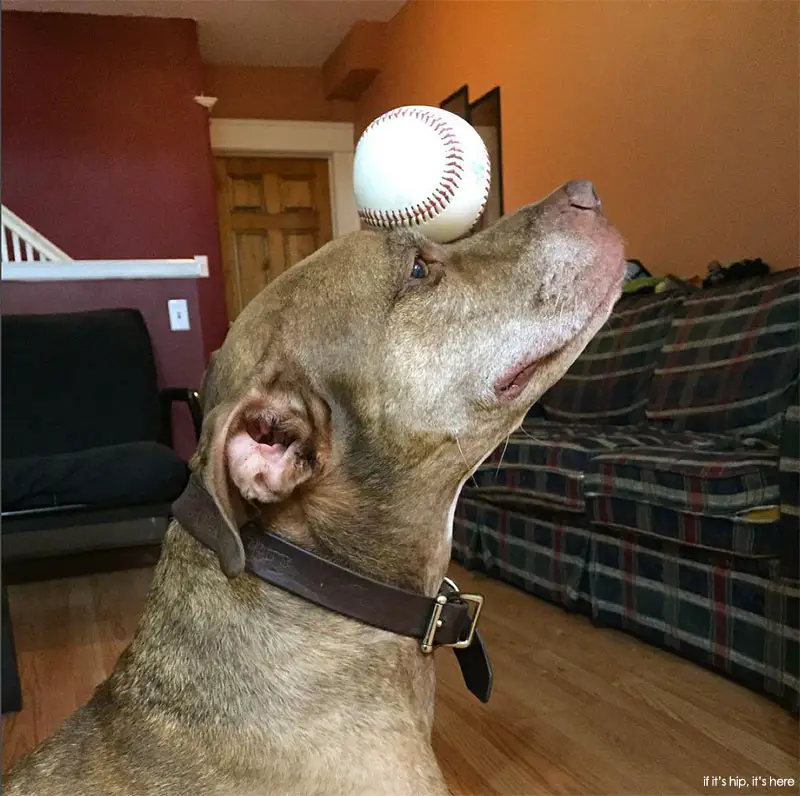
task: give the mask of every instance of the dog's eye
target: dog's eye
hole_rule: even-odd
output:
[[[416,257],[410,274],[410,278],[415,279],[425,279],[429,274],[429,266],[420,257]]]

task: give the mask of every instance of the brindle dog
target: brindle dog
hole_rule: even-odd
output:
[[[5,784],[7,796],[144,796],[364,795],[435,796],[448,792],[430,744],[434,702],[434,664],[416,640],[379,630],[311,604],[259,580],[241,569],[235,529],[255,509],[265,529],[375,579],[434,597],[450,560],[454,502],[466,478],[520,424],[531,404],[562,375],[606,320],[619,295],[624,271],[623,242],[604,217],[592,183],[575,180],[472,237],[439,246],[410,231],[361,231],[334,241],[276,279],[239,315],[206,378],[203,435],[191,465],[227,517],[232,541],[218,558],[174,521],[169,529],[140,625],[131,644],[94,697],[14,769]]]

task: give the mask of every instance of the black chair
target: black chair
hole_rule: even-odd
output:
[[[198,436],[202,415],[196,391],[184,387],[158,391],[151,341],[141,314],[131,308],[80,313],[2,317],[2,527],[4,563],[15,559],[159,541],[166,527],[170,504],[181,492],[189,475],[186,464],[172,449],[171,409],[175,400],[187,403]]]
[[[176,401],[187,404],[198,439],[202,417],[197,391],[187,388],[158,389],[152,345],[144,320],[136,309],[117,309],[80,313],[2,317],[2,551],[4,576],[26,561],[161,543],[168,524],[171,504],[182,491],[188,479],[188,466],[172,448],[172,408]],[[15,702],[6,688],[7,644],[3,645],[3,713]],[[11,634],[4,598],[3,635]]]

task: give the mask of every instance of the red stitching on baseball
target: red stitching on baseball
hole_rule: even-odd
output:
[[[371,226],[389,227],[393,225],[414,226],[433,219],[447,208],[464,176],[464,150],[459,144],[457,135],[447,122],[430,112],[419,108],[402,107],[391,111],[375,119],[366,129],[364,135],[377,126],[387,121],[403,117],[415,118],[428,124],[439,136],[446,148],[445,165],[439,184],[430,196],[415,205],[399,210],[380,210],[373,208],[359,208],[358,213],[360,218]],[[490,160],[487,151],[483,200],[473,225],[484,211],[490,191]]]

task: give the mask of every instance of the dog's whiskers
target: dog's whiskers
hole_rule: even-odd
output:
[[[510,433],[506,438],[502,453],[494,475],[494,480],[496,481],[500,469],[502,464],[503,459],[507,450],[510,438]]]
[[[535,438],[525,429],[524,425],[521,425],[518,430],[530,439],[535,441]]]
[[[468,463],[460,444],[460,442],[457,436],[454,436],[456,443],[465,465],[468,473],[473,469]],[[475,487],[478,488],[478,484],[474,477],[474,474],[471,474],[470,477]]]

